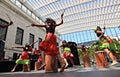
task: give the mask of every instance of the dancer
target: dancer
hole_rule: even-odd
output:
[[[16,68],[19,64],[26,64],[29,72],[30,70],[30,57],[28,53],[28,51],[31,51],[32,53],[32,45],[36,43],[37,42],[39,41],[37,39],[37,41],[33,43],[31,44],[26,43],[26,45],[24,46],[15,46],[11,48],[22,48],[23,50],[22,54],[20,55],[19,59],[16,60],[16,64],[12,70],[10,71],[13,72],[14,72]]]
[[[39,70],[39,68],[42,64],[42,57],[40,53],[38,59],[35,63],[35,71]]]
[[[83,59],[82,57],[83,61],[84,67],[90,67],[90,57],[86,50],[86,46],[83,44],[81,44],[80,50],[81,48],[83,55]]]
[[[110,51],[112,50],[116,50],[118,48],[114,45],[116,44],[113,44],[113,40],[109,37],[104,36],[105,31],[105,27],[104,26],[104,31],[102,31],[102,30],[98,25],[94,30],[95,34],[96,32],[97,37],[99,37],[100,41],[101,39],[102,45],[101,44],[100,49],[103,49],[105,53],[106,52],[108,54],[112,61],[111,67],[113,65],[119,64],[118,63],[114,58],[114,56],[112,52]]]
[[[87,54],[86,47],[84,44],[81,44],[81,47],[80,47],[84,55]]]
[[[11,47],[14,48],[23,48],[23,51],[19,58],[19,59],[16,60],[16,64],[12,70],[11,69],[11,73],[12,71],[13,73],[18,65],[19,64],[26,64],[29,72],[30,70],[30,64],[29,66],[30,62],[28,52],[29,50],[30,52],[30,47],[27,43],[25,46],[26,47]]]
[[[64,11],[61,15],[61,19],[60,23],[56,24],[56,23],[53,19],[49,18],[46,18],[45,24],[46,23],[45,25],[33,24],[31,26],[35,27],[33,26],[40,27],[44,27],[46,30],[46,36],[44,41],[40,43],[40,46],[39,47],[41,52],[42,58],[42,62],[43,60],[42,64],[43,63],[41,67],[40,68],[44,67],[45,65],[45,55],[44,57],[45,54],[50,55],[52,56],[57,55],[57,57],[61,64],[61,68],[60,72],[63,72],[65,67],[65,64],[61,57],[58,49],[56,43],[57,42],[56,39],[56,35],[53,33],[55,33],[55,29],[56,27],[61,25],[62,23],[63,25],[63,19]]]
[[[11,21],[7,24],[0,24],[0,28],[4,28],[9,26],[13,24],[13,21]]]
[[[39,53],[39,49],[38,51],[36,47],[33,52],[34,55],[38,55]]]
[[[74,68],[75,66],[75,65],[73,61],[74,55],[71,53],[70,46],[64,39],[62,42],[62,44],[63,45],[59,46],[63,48],[63,57],[66,64],[65,68],[67,68],[69,64],[68,65],[67,59],[69,59],[73,66]]]

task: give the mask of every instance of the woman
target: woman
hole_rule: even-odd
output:
[[[83,61],[84,67],[90,67],[90,57],[88,51],[87,53],[87,49],[85,45],[83,44],[81,44],[81,48],[83,55],[83,59],[82,57]]]
[[[59,46],[63,48],[63,57],[66,64],[65,68],[69,67],[68,66],[67,58],[68,59],[69,59],[73,66],[74,67],[75,67],[73,59],[74,57],[75,56],[71,53],[70,46],[64,39],[62,42],[62,44],[63,45]]]
[[[19,59],[16,60],[16,64],[12,70],[10,71],[13,72],[14,72],[16,68],[19,64],[26,64],[28,68],[28,71],[30,71],[30,60],[28,59],[31,59],[31,54],[28,53],[28,51],[31,51],[32,53],[32,45],[38,42],[38,40],[36,41],[31,44],[26,43],[26,45],[24,46],[16,46],[11,48],[22,48],[23,50],[23,51],[20,56]]]
[[[23,51],[20,56],[19,59],[16,60],[16,64],[12,70],[10,71],[13,72],[14,72],[16,68],[19,64],[26,64],[28,69],[26,70],[30,71],[30,63],[28,51],[32,51],[30,46],[26,44],[25,47],[11,47],[14,48],[23,48]]]
[[[45,66],[45,59],[44,61],[45,57],[44,56],[45,54],[53,56],[57,55],[57,57],[61,64],[61,68],[60,72],[63,72],[65,67],[65,65],[60,55],[58,48],[56,44],[57,40],[56,39],[56,35],[53,33],[55,33],[55,29],[56,27],[61,25],[62,23],[63,25],[63,17],[64,13],[61,14],[61,19],[60,23],[56,24],[56,23],[53,19],[49,18],[47,18],[45,22],[46,24],[45,25],[33,24],[31,26],[35,27],[33,26],[40,27],[44,27],[46,30],[46,35],[45,40],[40,43],[39,47],[40,51],[43,51],[41,52],[42,58],[42,62],[43,60],[42,64],[43,63],[41,67],[40,68],[40,69]]]

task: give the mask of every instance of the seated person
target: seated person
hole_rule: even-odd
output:
[[[102,30],[98,25],[94,30],[95,34],[96,32],[97,38],[98,36],[102,44],[100,47],[100,49],[101,49],[105,50],[103,51],[106,52],[111,59],[112,60],[112,64],[110,65],[114,65],[119,63],[115,60],[113,53],[110,51],[115,50],[117,49],[115,45],[114,43],[113,45],[113,40],[111,40],[111,38],[107,36],[108,37],[104,36],[105,27],[104,26],[104,31],[102,31]]]

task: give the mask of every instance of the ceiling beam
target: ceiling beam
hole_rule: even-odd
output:
[[[33,9],[34,11],[38,10],[38,9],[49,5],[58,1],[60,0],[49,0],[49,2],[46,2],[43,6],[40,2],[38,5],[40,5],[33,8],[35,9]]]
[[[82,11],[79,10],[73,13],[74,14],[68,13],[66,13],[64,17],[72,16],[73,15],[74,16],[76,14],[82,13],[95,10],[104,8],[112,6],[118,6],[118,10],[119,9],[120,1],[119,3],[113,4],[103,6],[99,5],[102,7],[89,8],[87,10],[83,9]],[[60,18],[55,18],[56,20]],[[42,17],[44,17],[43,15]]]
[[[59,11],[65,10],[66,8],[66,10],[72,7],[82,4],[93,1],[95,0],[87,0],[85,1],[83,0],[79,3],[77,3],[70,6],[67,6],[67,5],[62,8],[55,10],[57,9],[52,9],[52,12],[47,12],[49,13],[40,14],[43,16],[50,15]]]
[[[77,28],[73,29],[75,28],[67,30],[59,31],[57,32],[60,33],[62,36],[62,34],[66,34],[71,33],[78,32],[86,30],[90,30],[94,28],[96,26],[92,27],[91,27],[87,29],[85,28]],[[114,27],[118,27],[120,22],[118,23],[110,23],[105,25],[111,25],[106,28],[109,28]],[[102,25],[102,24],[101,23],[101,25]],[[114,26],[113,27],[113,25],[114,25]]]

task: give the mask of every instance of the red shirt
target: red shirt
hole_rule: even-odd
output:
[[[40,55],[37,61],[39,62],[42,62],[42,57]]]
[[[28,52],[27,51],[23,51],[21,55],[21,58],[24,59],[29,59]]]
[[[38,50],[34,50],[33,54],[34,53],[35,54],[39,54],[39,51]]]

